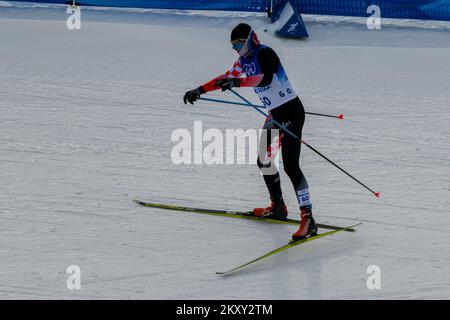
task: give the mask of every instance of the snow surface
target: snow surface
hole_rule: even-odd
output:
[[[0,162],[0,298],[65,299],[161,298],[166,299],[331,299],[450,298],[450,209],[450,59],[449,24],[440,22],[387,21],[382,30],[367,31],[364,19],[305,16],[311,38],[305,41],[279,39],[273,36],[273,28],[261,14],[133,10],[83,9],[81,31],[67,31],[65,6],[21,6],[0,2]],[[203,121],[203,128],[259,128],[264,118],[249,108],[201,102],[194,106],[182,104],[183,93],[229,68],[236,57],[228,41],[229,29],[242,20],[253,24],[263,42],[276,48],[307,111],[345,114],[345,121],[309,116],[304,129],[304,139],[383,195],[379,200],[305,147],[301,163],[310,185],[317,221],[343,226],[363,221],[356,234],[341,233],[289,250],[228,277],[216,276],[215,271],[227,270],[286,243],[296,226],[275,225],[139,207],[131,201],[133,197],[160,202],[243,211],[269,202],[265,187],[256,165],[173,165],[170,160],[172,131],[179,128],[193,129],[193,121]],[[77,264],[81,269],[81,290],[66,289],[66,267]],[[298,218],[296,200],[286,175],[282,173],[283,188],[291,218]],[[369,290],[366,285],[368,265],[381,267],[381,290]],[[240,91],[253,101],[258,101],[250,89]]]

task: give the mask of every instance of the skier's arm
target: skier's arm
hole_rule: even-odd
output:
[[[243,78],[239,77],[245,73],[238,59],[234,64],[232,68],[225,73],[215,78],[195,89],[187,92],[186,93],[183,99],[185,104],[188,102],[192,104],[199,98],[201,94],[219,89],[226,90],[230,89],[233,87],[263,87],[269,85],[272,81],[273,75],[277,70],[280,64],[280,61],[276,53],[270,48],[263,48],[258,52],[258,56],[257,58],[260,65],[261,72],[260,74]]]
[[[227,79],[235,81],[239,81],[238,77],[239,77],[244,73],[239,61],[238,59],[234,64],[233,67],[228,70],[223,74],[215,78],[193,90],[187,91],[184,96],[183,100],[185,104],[188,102],[192,104],[204,93],[220,89],[224,90],[222,85],[220,83],[221,80]]]
[[[223,74],[213,79],[199,87],[200,90],[202,94],[208,92],[216,90],[221,88],[217,83],[219,80],[224,79],[236,79],[242,75],[243,74],[243,70],[241,65],[240,64],[239,60],[238,60],[234,63],[233,67],[228,70]]]

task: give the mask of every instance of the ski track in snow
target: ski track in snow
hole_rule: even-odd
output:
[[[219,166],[195,165],[175,166],[170,160],[172,130],[179,128],[193,129],[193,121],[203,121],[203,129],[260,128],[264,119],[251,109],[200,102],[194,107],[181,102],[183,93],[227,69],[236,58],[228,42],[229,29],[244,18],[237,13],[216,16],[207,13],[101,10],[85,10],[81,31],[67,31],[65,8],[19,8],[1,3],[0,21],[0,49],[0,226],[0,299],[79,299],[155,298],[168,299],[331,299],[448,298],[450,293],[449,213],[450,197],[450,106],[450,48],[447,23],[437,23],[437,28],[427,28],[432,22],[416,25],[389,24],[380,31],[369,31],[353,19],[305,17],[312,38],[304,42],[275,38],[262,15],[244,14],[245,20],[254,25],[262,41],[276,48],[307,111],[346,115],[344,121],[308,116],[303,139],[382,194],[378,200],[309,150],[304,147],[301,162],[310,185],[317,221],[344,226],[363,221],[356,234],[341,233],[291,249],[226,278],[213,273],[238,265],[286,243],[295,227],[145,208],[133,204],[132,198],[200,207],[243,210],[268,203],[265,187],[256,165]],[[76,264],[82,270],[82,290],[66,290],[66,267]],[[382,289],[373,291],[366,288],[366,268],[373,263],[381,267]],[[282,184],[291,218],[298,218],[296,201],[287,177],[282,172]],[[253,102],[258,101],[249,89],[240,91]],[[216,96],[234,99],[220,92]]]

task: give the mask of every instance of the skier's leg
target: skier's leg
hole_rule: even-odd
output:
[[[282,197],[282,193],[280,181],[280,176],[278,171],[273,161],[276,155],[277,151],[274,147],[274,140],[279,138],[273,136],[272,130],[275,128],[272,122],[266,121],[263,127],[263,131],[261,135],[258,152],[257,164],[261,171],[263,175],[264,180],[269,192],[270,196],[277,199]]]
[[[282,154],[284,169],[286,173],[289,177],[293,185],[299,205],[301,221],[299,228],[292,236],[294,240],[301,239],[313,235],[317,233],[317,228],[312,213],[312,205],[307,181],[301,169],[299,164],[301,149],[301,143],[302,133],[305,117],[304,109],[299,99],[295,99],[289,109],[285,108],[282,116],[284,125],[293,133],[297,135],[297,137],[292,136],[286,132],[281,133]]]
[[[312,204],[309,195],[309,190],[307,181],[299,165],[301,149],[301,144],[302,132],[305,119],[305,112],[300,100],[298,99],[294,99],[287,104],[277,115],[279,119],[291,132],[295,134],[298,138],[292,136],[286,132],[281,132],[281,146],[284,170],[289,177],[293,185],[300,208],[306,207],[307,206],[311,208]]]
[[[312,208],[312,204],[310,199],[308,183],[305,176],[302,171],[299,164],[301,148],[301,144],[300,140],[289,136],[285,132],[282,136],[282,154],[283,160],[284,170],[289,177],[291,181],[294,188],[299,205],[300,209],[307,207]]]
[[[276,219],[286,219],[287,215],[287,209],[283,201],[280,180],[280,176],[274,161],[280,145],[279,136],[274,134],[273,129],[276,129],[272,122],[267,120],[264,125],[259,145],[257,164],[260,169],[270,196],[271,204],[265,208],[254,208],[253,213],[257,216],[263,217],[268,217]]]

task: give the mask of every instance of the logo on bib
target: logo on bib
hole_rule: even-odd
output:
[[[249,75],[254,75],[256,72],[256,65],[253,63],[249,64],[245,64],[244,67],[243,65],[245,73]]]

